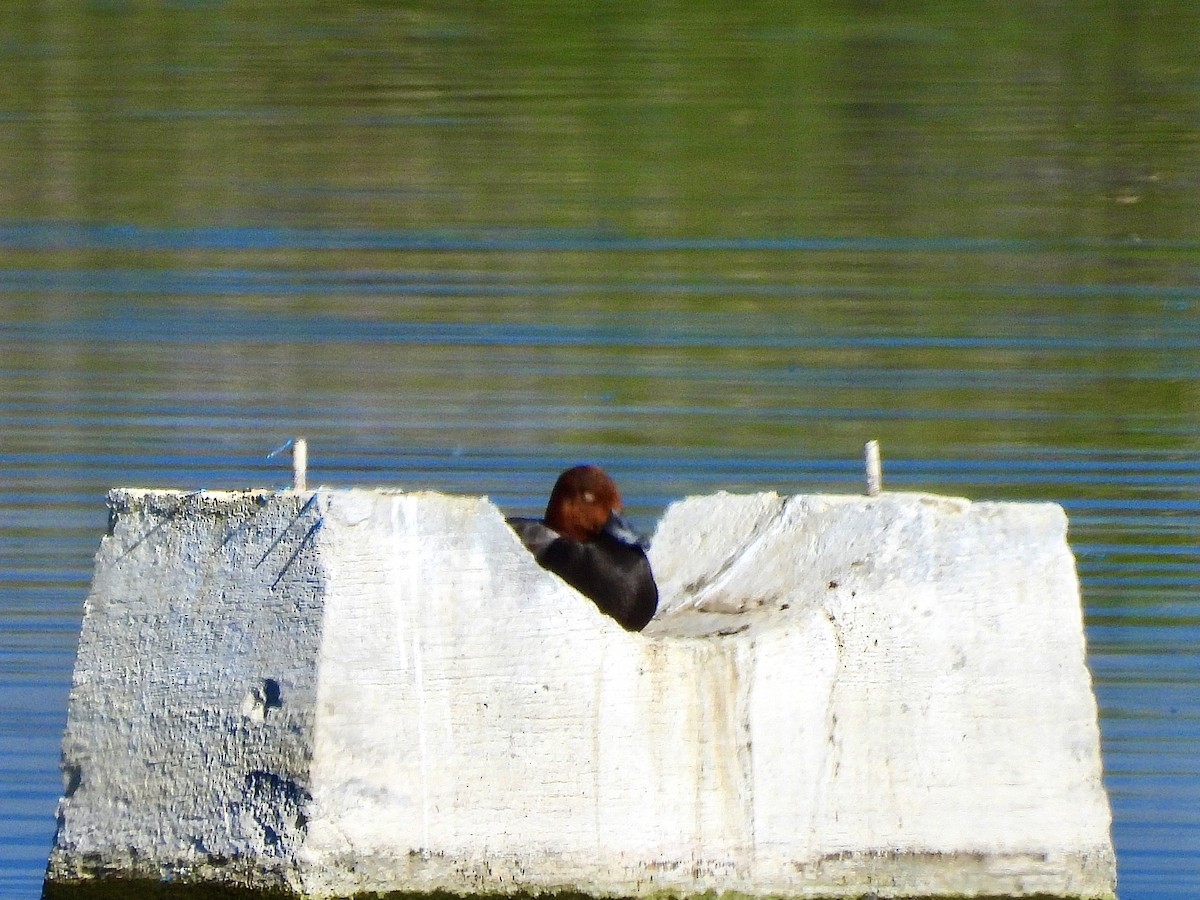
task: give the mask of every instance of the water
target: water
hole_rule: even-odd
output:
[[[147,5],[101,0],[73,5],[13,3],[0,10],[0,897],[35,897],[52,835],[60,736],[80,616],[109,486],[227,487],[286,484],[286,466],[264,455],[292,434],[309,438],[313,483],[406,485],[490,496],[510,512],[534,512],[563,465],[593,459],[616,473],[634,521],[648,529],[671,498],[710,490],[859,491],[861,443],[880,439],[887,487],[1065,504],[1082,580],[1123,899],[1200,897],[1200,604],[1200,168],[1200,7],[1180,2],[1011,4],[1002,9],[931,3],[901,13],[875,3],[755,4],[720,10],[681,4],[568,6],[358,3],[273,9],[208,0]]]

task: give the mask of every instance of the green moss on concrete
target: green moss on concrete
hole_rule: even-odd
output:
[[[74,883],[45,882],[41,900],[302,900],[302,896],[286,888],[255,889],[211,882],[197,883],[156,881],[152,880],[101,879]],[[400,892],[358,894],[341,900],[598,900],[592,894],[566,891],[537,893],[524,892],[462,895],[444,891]],[[733,892],[710,892],[685,895],[663,891],[649,897],[630,898],[610,897],[603,900],[801,900],[802,895],[771,897],[751,897]],[[1016,897],[991,895],[970,897],[954,895],[896,897],[889,895],[887,900],[1068,900],[1058,895],[1039,894]],[[803,896],[802,900],[883,900],[884,895],[869,892],[855,895],[841,894]],[[1116,900],[1114,896],[1093,900]]]

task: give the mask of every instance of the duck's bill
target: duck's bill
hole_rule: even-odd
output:
[[[649,541],[638,533],[626,519],[617,512],[611,512],[602,530],[612,537],[624,543],[642,548],[644,550],[649,548]]]

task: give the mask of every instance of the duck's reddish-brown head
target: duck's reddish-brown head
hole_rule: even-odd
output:
[[[566,470],[559,476],[551,493],[544,518],[545,524],[563,536],[579,542],[593,540],[603,530],[611,515],[621,511],[621,499],[617,487],[609,475],[596,465],[580,465]]]

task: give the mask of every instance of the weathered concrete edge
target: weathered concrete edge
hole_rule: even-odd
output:
[[[148,879],[95,880],[74,883],[48,882],[44,887],[41,900],[296,900],[300,895],[285,889],[259,889],[209,882],[166,882]],[[357,894],[341,900],[595,900],[594,896],[574,890],[476,894],[466,895],[440,890],[426,892],[394,892]],[[896,900],[1013,900],[1013,894],[935,895],[892,895],[873,891],[859,896],[858,900],[879,900],[886,897]],[[790,900],[795,895],[749,895],[733,891],[710,891],[689,895],[688,900]],[[675,894],[661,893],[642,898],[612,897],[607,900],[674,900]],[[1061,895],[1037,893],[1021,895],[1022,900],[1061,900]],[[846,895],[815,894],[806,896],[806,900],[848,900]],[[1116,894],[1084,895],[1080,900],[1116,900]]]
[[[304,895],[281,888],[254,888],[208,881],[176,881],[168,882],[146,879],[108,879],[79,882],[46,882],[41,896],[42,900],[303,900]],[[362,893],[335,900],[596,900],[596,895],[566,889],[557,891],[474,894],[458,894],[449,891]],[[857,900],[996,900],[1062,900],[1062,895],[1049,893],[1015,894],[891,894],[880,890],[857,895]],[[750,895],[735,891],[709,891],[688,895],[685,900],[793,900],[800,895],[806,900],[856,900],[851,895],[822,893],[799,895]],[[638,897],[612,896],[605,900],[679,900],[679,896],[668,891]],[[1079,900],[1118,900],[1115,893],[1078,895]]]
[[[147,880],[95,881],[75,884],[49,883],[43,891],[42,900],[295,900],[299,895],[281,890],[254,889],[203,882],[188,883]],[[342,900],[595,900],[593,895],[570,891],[536,893],[520,892],[509,894],[456,894],[439,890],[425,893],[399,892],[358,894]],[[859,896],[857,900],[967,900],[1013,900],[1014,895],[983,894],[975,895],[905,895],[901,897],[873,891]],[[732,892],[709,891],[702,894],[689,895],[689,900],[790,900],[795,895],[749,895]],[[1062,900],[1059,894],[1024,894],[1020,900]],[[806,900],[848,900],[847,895],[807,895]],[[1116,894],[1086,895],[1080,900],[1116,900]],[[674,895],[650,895],[649,900],[672,900]],[[607,900],[643,900],[639,898],[612,897]]]
[[[1101,883],[1111,874],[1114,863],[1107,847],[1092,851],[1059,855],[1056,876],[1029,872],[1029,864],[1046,863],[1045,855],[948,853],[847,852],[826,856],[805,867],[807,885],[781,890],[754,891],[710,888],[692,891],[652,884],[634,892],[586,889],[586,885],[515,885],[511,891],[462,892],[432,883],[427,890],[374,891],[321,895],[321,900],[548,900],[794,900],[963,900],[1118,900],[1115,891],[1084,887]],[[76,877],[44,882],[42,900],[123,900],[127,898],[162,898],[166,900],[309,900],[313,895],[304,889],[301,878],[289,883],[282,879],[263,886],[262,871],[254,860],[231,860],[226,868],[201,865],[192,873],[175,873],[172,881],[161,880],[158,872],[124,861],[122,869],[98,863],[96,869],[76,870]],[[938,890],[945,872],[954,873],[954,882],[960,882],[963,868],[974,870],[982,893]],[[917,894],[897,887],[897,881],[918,888]]]

